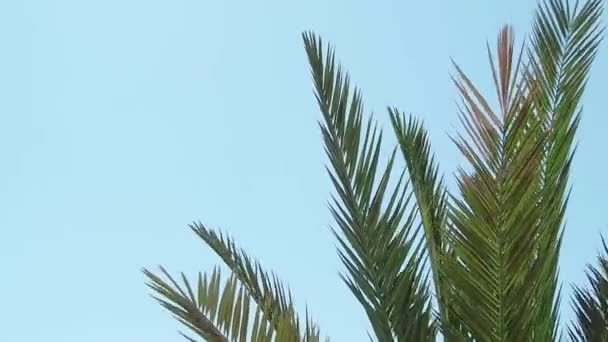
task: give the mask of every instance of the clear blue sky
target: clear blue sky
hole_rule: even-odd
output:
[[[150,299],[139,268],[162,264],[172,271],[210,270],[219,261],[185,226],[194,219],[229,231],[248,251],[287,280],[302,310],[306,304],[333,341],[365,341],[367,325],[361,309],[336,275],[340,268],[328,226],[332,221],[326,204],[331,188],[323,167],[325,158],[316,121],[319,117],[299,32],[311,28],[336,45],[338,55],[365,93],[366,104],[386,123],[385,105],[394,105],[425,118],[443,171],[452,173],[460,159],[446,134],[458,127],[454,101],[457,97],[449,79],[451,56],[487,91],[491,91],[485,48],[486,39],[493,40],[501,24],[512,22],[520,36],[528,31],[534,1],[446,1],[437,9],[437,1],[269,0],[247,1],[169,0],[56,1],[6,1],[0,4],[0,190],[0,341],[32,341],[177,341],[179,324]],[[561,270],[565,284],[583,279],[583,266],[594,259],[600,232],[608,233],[608,170],[606,137],[608,98],[608,44],[603,45],[588,86],[573,176],[574,190],[569,209]]]

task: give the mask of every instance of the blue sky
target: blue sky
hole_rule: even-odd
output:
[[[0,4],[0,114],[0,267],[3,276],[0,285],[0,341],[178,341],[178,324],[150,299],[139,268],[162,264],[172,271],[210,270],[219,261],[185,226],[195,219],[230,232],[250,253],[288,282],[300,308],[307,306],[334,341],[365,341],[367,324],[362,311],[336,274],[340,268],[328,227],[332,220],[326,205],[331,188],[323,166],[325,158],[316,121],[319,117],[299,32],[311,28],[336,45],[338,55],[364,93],[366,103],[386,125],[385,105],[393,105],[424,118],[438,158],[448,177],[460,160],[446,133],[459,128],[454,105],[456,94],[449,78],[451,56],[487,92],[491,91],[485,45],[505,22],[513,23],[520,37],[527,32],[534,7],[534,1],[452,1],[436,7],[436,2],[395,0],[221,1],[195,0],[59,1],[7,1]],[[608,52],[604,43],[593,69],[584,102],[585,114],[579,133],[580,144],[573,171],[574,189],[569,209],[561,269],[564,283],[583,280],[583,265],[594,260],[601,232],[608,233],[608,162],[606,156]]]

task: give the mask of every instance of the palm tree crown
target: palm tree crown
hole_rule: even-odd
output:
[[[398,143],[385,163],[381,157],[383,132],[372,116],[365,117],[362,96],[336,59],[332,48],[310,31],[302,35],[311,70],[316,97],[322,117],[319,123],[328,160],[328,173],[335,190],[329,207],[336,223],[331,228],[338,242],[338,254],[346,269],[341,278],[364,309],[376,341],[435,341],[440,334],[445,341],[553,341],[565,338],[574,341],[608,341],[608,248],[605,243],[598,267],[588,268],[588,287],[575,287],[572,301],[576,318],[563,333],[559,327],[560,291],[558,261],[564,226],[564,215],[569,195],[568,181],[575,147],[574,139],[581,118],[580,101],[602,34],[601,18],[603,5],[601,0],[587,0],[573,7],[564,0],[546,0],[538,6],[528,43],[517,47],[512,29],[506,25],[499,33],[495,51],[488,50],[497,99],[495,107],[456,64],[453,80],[460,96],[458,112],[464,133],[451,137],[468,164],[456,171],[457,191],[448,191],[433,156],[428,135],[421,121],[394,108],[387,108],[391,124]],[[224,280],[218,267],[189,281],[182,273],[180,283],[161,267],[161,276],[144,269],[155,298],[192,332],[207,341],[320,341],[322,334],[308,313],[300,317],[284,284],[234,243],[233,239],[196,222],[190,228],[215,251],[232,272]],[[397,172],[394,163],[401,156],[405,162],[405,170]]]

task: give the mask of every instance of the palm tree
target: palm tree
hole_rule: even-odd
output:
[[[327,167],[335,192],[329,207],[336,222],[332,229],[338,243],[338,254],[346,269],[341,278],[364,309],[377,341],[435,341],[440,334],[445,341],[553,341],[565,338],[575,341],[608,341],[608,248],[605,243],[597,268],[589,266],[589,287],[575,287],[572,301],[576,318],[564,332],[559,326],[560,290],[558,262],[569,190],[568,183],[576,132],[581,118],[580,101],[602,34],[601,18],[603,7],[602,0],[587,0],[572,7],[564,0],[545,0],[537,9],[529,42],[517,51],[512,29],[507,25],[500,31],[495,54],[488,49],[498,103],[495,109],[456,64],[453,80],[461,99],[458,113],[465,132],[452,138],[468,164],[456,172],[457,192],[448,191],[431,151],[429,139],[421,121],[394,108],[387,108],[397,143],[386,163],[381,162],[383,132],[371,115],[364,119],[362,94],[350,84],[348,75],[335,60],[333,48],[310,31],[302,35],[313,78],[316,97],[322,116],[320,126],[329,162]],[[189,226],[230,268],[230,275],[224,280],[218,267],[189,281],[183,273],[180,285],[162,266],[160,275],[144,269],[155,298],[192,332],[207,341],[320,341],[322,333],[308,313],[299,317],[290,293],[276,275],[267,271],[228,236],[196,222]],[[397,173],[393,163],[400,154],[405,161],[405,170]]]

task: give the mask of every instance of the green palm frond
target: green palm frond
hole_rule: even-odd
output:
[[[207,286],[204,278],[199,273],[198,291],[203,294],[196,297],[188,296],[170,276],[165,270],[161,268],[163,275],[169,279],[170,283],[163,282],[161,278],[146,269],[145,274],[152,282],[154,291],[166,298],[169,302],[161,302],[165,307],[177,315],[181,322],[192,329],[192,322],[205,322],[200,317],[208,317],[206,313],[196,309],[197,307],[208,308],[213,313],[220,299],[227,301],[225,305],[233,307],[238,304],[249,309],[249,301],[255,306],[257,311],[251,339],[256,336],[263,341],[270,341],[274,335],[274,341],[318,341],[320,334],[317,324],[307,315],[304,323],[301,322],[295,310],[290,292],[283,284],[275,274],[267,272],[259,263],[253,259],[229,237],[220,232],[216,232],[199,223],[193,223],[190,227],[224,262],[231,269],[231,274],[221,294],[219,269],[212,273],[210,280],[211,285]],[[226,320],[218,322],[223,325],[217,328],[222,331],[223,326],[231,327],[239,322],[248,322],[245,316],[235,315],[222,316]],[[182,275],[183,282],[188,290],[187,294],[192,294],[191,287],[186,278]],[[194,332],[214,333],[205,325]],[[181,314],[175,313],[175,304],[182,308]],[[237,335],[230,330],[232,336],[243,337],[243,333]],[[214,321],[214,316],[207,318],[210,322]],[[169,307],[167,303],[173,303]]]
[[[439,307],[441,320],[448,320],[448,305],[449,295],[448,283],[444,276],[442,269],[444,264],[443,260],[447,257],[451,257],[449,246],[445,241],[447,212],[447,203],[448,193],[443,180],[439,175],[438,165],[432,155],[428,134],[420,121],[412,117],[408,117],[394,108],[389,108],[390,119],[402,153],[410,179],[426,241],[426,249],[430,263],[430,267],[433,277],[437,301],[443,303]]]
[[[233,239],[220,232],[216,232],[206,227],[198,221],[189,227],[218,255],[230,269],[234,275],[247,290],[250,296],[266,315],[274,322],[277,316],[292,310],[292,300],[290,292],[282,283],[275,274],[267,272],[260,264],[249,256],[243,249],[238,247]],[[312,325],[317,326],[310,321]]]
[[[567,1],[548,0],[541,3],[536,13],[529,53],[530,59],[530,75],[537,83],[535,102],[536,112],[542,124],[542,130],[547,140],[544,147],[542,171],[540,175],[541,199],[539,205],[544,209],[540,220],[543,226],[539,233],[538,257],[544,264],[544,282],[548,284],[545,292],[538,295],[547,311],[552,304],[551,313],[539,315],[540,321],[536,322],[536,326],[544,326],[546,332],[551,325],[557,331],[559,299],[557,266],[562,235],[566,205],[569,196],[568,181],[574,150],[574,139],[581,116],[580,102],[592,62],[597,52],[603,29],[600,23],[603,8],[601,0],[588,0],[571,7]]]
[[[599,266],[595,267],[589,265],[587,275],[589,286],[588,288],[574,287],[573,304],[576,316],[576,320],[572,322],[569,331],[569,335],[572,341],[589,342],[608,341],[608,246],[602,237],[603,250],[598,259]]]
[[[208,341],[228,341],[221,329],[216,326],[213,321],[217,312],[218,295],[215,291],[219,292],[220,280],[218,274],[214,271],[208,283],[206,274],[203,282],[202,277],[196,297],[188,281],[184,279],[184,283],[188,291],[188,295],[166,271],[164,268],[161,268],[162,273],[168,278],[172,285],[166,282],[148,270],[144,269],[144,274],[148,277],[150,281],[148,285],[155,293],[163,298],[154,296],[160,304],[176,316],[179,321],[201,337]],[[201,301],[199,298],[212,299],[208,301]],[[184,335],[189,341],[193,339]]]
[[[414,211],[407,208],[412,194],[402,174],[391,188],[391,174],[395,155],[394,151],[385,166],[380,166],[382,138],[382,132],[371,117],[364,123],[362,96],[356,88],[351,94],[349,77],[335,61],[333,49],[329,45],[324,51],[322,40],[311,33],[304,33],[303,38],[311,69],[318,103],[323,119],[320,124],[325,144],[325,149],[331,165],[328,171],[337,194],[329,206],[340,230],[333,230],[339,244],[339,255],[347,270],[347,274],[342,276],[347,285],[363,306],[379,341],[408,340],[422,341],[434,339],[435,329],[431,317],[426,277],[423,272],[423,255],[421,245],[413,239],[419,228],[414,222]]]
[[[193,332],[207,341],[236,341],[241,342],[250,341],[254,342],[289,341],[297,342],[304,341],[319,342],[319,331],[313,327],[307,326],[301,337],[296,314],[291,303],[286,311],[271,316],[265,313],[260,306],[255,305],[246,287],[241,284],[233,273],[222,285],[219,268],[214,269],[210,276],[199,273],[196,286],[192,286],[183,273],[181,275],[183,285],[178,284],[162,266],[161,271],[167,281],[147,270],[143,270],[149,281],[148,286],[152,289],[158,302],[169,311],[183,324]],[[182,334],[187,340],[194,341],[194,339]],[[250,314],[255,312],[254,317]]]
[[[456,257],[447,277],[456,285],[454,297],[459,299],[449,313],[458,315],[459,326],[450,328],[468,337],[501,341],[518,340],[532,337],[536,340],[553,340],[558,336],[559,300],[557,265],[562,236],[563,218],[568,197],[567,184],[573,152],[573,140],[580,117],[579,103],[591,62],[596,52],[601,31],[598,23],[601,12],[601,1],[589,0],[580,8],[572,8],[558,1],[549,1],[541,4],[537,13],[528,64],[523,67],[520,56],[515,63],[511,30],[503,30],[498,45],[497,68],[493,65],[493,72],[501,115],[497,114],[468,78],[457,68],[456,84],[464,100],[460,117],[468,136],[459,136],[456,143],[474,170],[470,174],[460,171],[459,184],[463,199],[454,199],[450,214],[450,234]]]
[[[458,135],[454,141],[472,168],[471,172],[459,171],[458,180],[461,198],[454,197],[450,203],[449,241],[455,256],[447,260],[446,275],[453,287],[452,300],[449,304],[449,312],[459,324],[453,327],[453,319],[446,323],[447,334],[471,338],[477,341],[513,341],[528,340],[533,336],[540,336],[534,323],[543,308],[534,301],[536,290],[544,285],[537,280],[537,267],[543,266],[536,258],[536,238],[541,227],[539,220],[542,208],[538,207],[538,179],[544,136],[538,133],[539,122],[534,114],[533,99],[535,95],[533,84],[528,84],[528,79],[520,76],[521,60],[514,55],[514,37],[510,27],[505,27],[499,36],[496,62],[492,62],[492,71],[496,82],[500,112],[496,112],[462,71],[456,66],[457,74],[454,81],[462,97],[461,120],[468,135]]]

